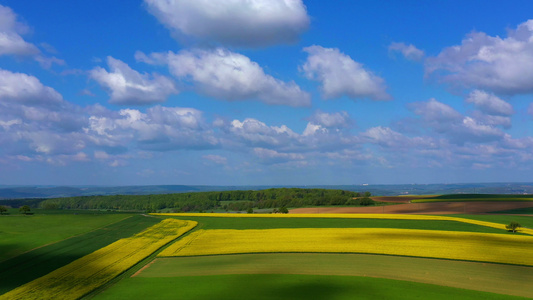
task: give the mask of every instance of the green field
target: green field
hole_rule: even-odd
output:
[[[173,217],[184,220],[193,220],[199,222],[198,229],[262,229],[285,228],[388,228],[411,229],[436,230],[457,231],[491,233],[512,234],[506,231],[489,227],[452,221],[430,220],[406,220],[384,219],[357,219],[335,218],[320,218],[320,214],[315,218],[239,218],[217,217],[210,217],[208,213],[205,217],[191,217],[193,216]],[[517,218],[506,217],[507,221],[499,222],[505,224]]]
[[[86,233],[40,247],[7,260],[0,262],[0,295],[18,286],[35,279],[122,238],[131,236],[154,224],[158,223],[161,219],[137,215],[131,216],[106,214],[98,216],[82,215],[67,215],[41,216],[14,217],[8,222],[3,223],[2,231],[15,228],[21,232],[18,236],[14,234],[11,243],[21,243],[25,237],[37,239],[40,243],[36,246],[41,246],[48,241],[57,240],[57,236],[64,236],[68,234],[72,237],[73,232],[80,233],[79,227],[83,229]],[[10,244],[0,241],[0,245],[6,250]],[[70,227],[78,228],[77,232],[68,228]],[[23,226],[17,226],[17,221],[22,222]],[[41,236],[31,231],[39,231]],[[104,223],[109,225],[101,227]],[[67,221],[61,225],[61,221]],[[98,220],[106,222],[95,222]],[[56,226],[46,228],[50,225]],[[0,221],[4,220],[3,216]],[[110,224],[114,220],[116,221]]]
[[[522,208],[509,210],[493,212],[493,213],[504,214],[526,214],[533,215],[533,207],[528,207],[526,208]]]
[[[501,195],[493,194],[451,194],[449,195],[445,195],[435,196],[430,198],[424,199],[417,199],[411,200],[412,203],[435,202],[458,202],[481,201],[533,201],[533,195],[509,195],[505,194]]]
[[[380,255],[356,254],[324,254],[306,253],[298,254],[254,254],[167,258],[159,258],[135,276],[143,278],[183,277],[194,276],[251,274],[281,274],[304,275],[331,275],[375,277],[409,281],[505,294],[509,294],[528,297],[533,297],[533,267],[459,261]]]
[[[379,278],[351,276],[299,275],[281,274],[240,274],[238,275],[219,275],[182,277],[148,278],[134,277],[123,281],[112,288],[95,297],[95,299],[190,299],[199,300],[278,299],[285,299],[289,300],[302,299],[326,299],[330,300],[373,299],[493,299],[523,299],[525,298],[428,284]]]
[[[47,215],[39,214],[27,216],[16,214],[0,216],[0,230],[2,237],[0,240],[0,262],[35,248],[71,237],[75,235],[83,234],[100,227],[102,227],[119,221],[132,216],[123,214],[71,214],[57,214]]]

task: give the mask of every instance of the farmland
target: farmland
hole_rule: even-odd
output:
[[[191,222],[167,219],[129,238],[122,239],[87,255],[65,266],[2,295],[2,299],[76,299],[99,287],[117,276],[142,260],[164,245],[196,226],[196,222]]]
[[[74,215],[62,210],[45,216],[43,210],[32,216],[11,215],[0,218],[6,232],[12,232],[11,243],[24,246],[23,234],[33,227],[50,226],[48,232],[40,227],[31,245],[0,264],[0,299],[56,299],[61,298],[120,299],[143,298],[173,299],[177,297],[189,299],[248,299],[253,292],[255,299],[307,299],[311,298],[352,299],[355,294],[362,299],[388,298],[395,299],[429,298],[442,299],[452,297],[459,299],[514,299],[518,297],[532,297],[533,261],[529,254],[533,249],[533,220],[530,216],[480,215],[350,214],[296,214],[160,213],[148,215],[123,214],[110,212],[90,214],[86,211]],[[512,220],[523,225],[517,233],[508,232],[505,227]],[[58,226],[64,222],[73,222],[72,228],[54,226],[54,217]],[[19,228],[14,220],[22,220]]]

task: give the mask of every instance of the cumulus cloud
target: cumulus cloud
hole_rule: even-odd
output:
[[[224,130],[228,133],[230,139],[237,138],[248,145],[264,147],[274,147],[288,146],[293,144],[298,135],[285,125],[279,126],[269,126],[258,120],[252,118],[248,118],[243,121],[235,120],[228,124],[224,124],[222,128]]]
[[[282,153],[275,150],[268,149],[262,148],[254,148],[253,153],[265,163],[271,164],[284,163],[289,161],[302,160],[305,158],[303,154],[297,153]]]
[[[380,77],[365,69],[362,64],[355,61],[350,57],[339,50],[335,48],[324,48],[316,45],[302,49],[310,55],[300,69],[308,79],[315,80],[321,83],[322,96],[327,99],[336,98],[347,96],[354,99],[359,98],[370,98],[374,100],[389,100],[391,97],[386,91],[385,81]]]
[[[110,56],[106,60],[110,70],[109,72],[99,66],[90,71],[90,76],[111,93],[110,102],[115,104],[128,105],[137,105],[159,103],[165,101],[169,95],[178,93],[172,80],[164,76],[154,73],[150,75],[146,73],[142,74],[132,69],[125,63]]]
[[[332,113],[328,113],[318,110],[309,118],[308,118],[311,123],[322,126],[328,128],[346,128],[350,126],[352,122],[347,112],[345,111],[338,112]]]
[[[35,104],[48,106],[49,105],[55,105],[62,103],[63,99],[61,95],[52,88],[43,85],[36,77],[21,73],[15,73],[5,70],[0,69],[0,101],[13,101],[28,104]]]
[[[181,149],[203,149],[216,147],[218,140],[213,136],[213,132],[205,123],[202,116],[202,112],[191,108],[167,107],[156,106],[149,109],[144,113],[135,109],[123,109],[117,112],[105,111],[92,115],[89,119],[89,125],[86,130],[96,145],[111,147],[131,146],[132,143],[141,149],[157,151],[163,151]]]
[[[491,36],[482,32],[472,32],[463,39],[461,44],[445,48],[436,57],[427,57],[425,67],[427,74],[434,74],[446,82],[459,86],[479,88],[499,93],[514,94],[533,93],[533,20],[529,20],[519,25],[515,30],[509,30],[506,38]]]
[[[505,116],[509,116],[514,113],[513,108],[509,103],[503,100],[492,94],[482,91],[478,90],[474,90],[470,94],[466,100],[467,103],[472,103],[482,112],[489,115]]]
[[[485,124],[469,116],[464,116],[460,113],[448,105],[431,98],[429,101],[421,102],[417,102],[410,105],[410,109],[417,115],[421,117],[425,125],[432,129],[436,132],[444,135],[452,142],[458,144],[463,144],[468,142],[475,143],[489,142],[502,139],[504,135],[503,131],[492,124]]]
[[[41,51],[34,45],[25,41],[21,36],[21,34],[27,33],[29,27],[17,21],[17,16],[10,7],[0,5],[0,55],[36,55]]]
[[[202,41],[214,42],[230,46],[258,47],[295,42],[300,34],[308,28],[310,21],[305,6],[301,0],[220,0],[216,1],[206,0],[144,0],[149,12],[153,14],[158,20],[173,32],[196,38]]]
[[[415,47],[414,45],[410,44],[408,45],[404,43],[393,42],[388,47],[389,51],[396,51],[402,53],[402,54],[406,59],[415,61],[419,61],[423,59],[425,55],[424,51],[421,50]]]
[[[220,48],[212,50],[185,50],[176,54],[171,52],[168,53],[167,59],[171,73],[178,78],[190,80],[199,92],[217,98],[229,100],[237,100],[258,99],[266,104],[297,106],[309,106],[311,101],[309,94],[303,91],[293,82],[284,82],[264,73],[263,69],[255,62],[243,55]]]

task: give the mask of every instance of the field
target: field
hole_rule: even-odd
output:
[[[198,229],[164,249],[155,260],[131,277],[124,278],[115,285],[94,296],[95,299],[126,299],[137,296],[148,296],[157,293],[159,299],[172,299],[176,297],[191,299],[248,299],[252,294],[254,299],[307,299],[312,298],[353,299],[354,295],[362,299],[388,298],[393,299],[431,298],[442,299],[514,299],[514,296],[533,297],[533,287],[529,284],[533,278],[533,262],[526,253],[532,253],[533,236],[526,234],[520,235],[508,233],[500,221],[509,216],[460,216],[365,215],[287,215],[205,214],[165,214],[160,216],[199,221]],[[393,249],[386,255],[337,253],[342,252],[374,252],[378,247]],[[433,245],[423,244],[417,236],[430,241]],[[365,249],[345,249],[358,244]],[[435,256],[442,259],[423,258],[419,256]],[[194,256],[164,257],[169,255],[190,255]],[[410,239],[412,244],[400,247]],[[459,249],[454,254],[449,251],[455,248]],[[317,253],[325,250],[336,253]],[[413,253],[401,253],[402,249]],[[458,251],[462,257],[456,257]]]
[[[31,251],[0,262],[0,299],[76,299],[80,297],[91,299],[246,299],[354,299],[411,299],[416,298],[433,299],[506,299],[533,298],[533,258],[529,255],[533,250],[533,217],[512,215],[482,215],[342,214],[245,214],[205,213],[134,215],[128,214],[110,214],[99,216],[77,228],[56,228],[57,234],[42,229]],[[90,219],[89,215],[57,215],[51,216],[29,216],[11,215],[5,217],[30,222],[36,227],[55,224],[50,218],[58,217],[56,226],[66,221]],[[17,224],[6,221],[4,229],[12,233],[14,243],[23,245],[22,233],[32,230],[27,224],[16,233]],[[508,232],[504,226],[511,221],[516,221],[525,226],[517,233]]]
[[[159,222],[161,219],[146,217],[138,215],[134,216],[116,215],[93,216],[85,215],[68,215],[36,216],[0,218],[0,222],[9,221],[3,224],[2,230],[8,232],[14,232],[14,228],[21,232],[18,236],[14,234],[8,243],[2,239],[0,244],[4,250],[9,246],[19,249],[23,247],[18,244],[28,247],[28,244],[37,248],[6,260],[0,263],[0,295],[16,287],[45,275],[50,272],[123,238],[131,236]],[[61,237],[65,237],[77,233],[78,235],[53,243],[45,244]],[[119,221],[99,228],[97,227],[112,221],[114,218]],[[82,230],[72,231],[80,226],[88,233],[80,234]],[[26,236],[37,241],[25,243]],[[66,226],[60,222],[66,220],[72,225]],[[22,227],[18,225],[15,220],[21,220]],[[97,223],[93,220],[106,221]],[[84,225],[77,225],[77,223],[84,223]],[[41,234],[34,234],[34,230]]]
[[[163,246],[196,226],[196,222],[167,219],[129,238],[124,238],[74,261],[67,265],[2,295],[2,299],[76,299],[81,297],[111,280],[121,273],[127,270]]]
[[[71,237],[75,235],[83,234],[100,227],[108,225],[130,217],[132,215],[120,214],[62,214],[25,216],[18,214],[12,215],[0,216],[0,225],[2,237],[0,240],[0,262],[35,248]]]

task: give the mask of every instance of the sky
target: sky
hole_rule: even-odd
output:
[[[422,1],[182,0],[68,0],[0,0],[0,185],[326,185],[515,182],[531,182],[533,168],[533,1]]]

